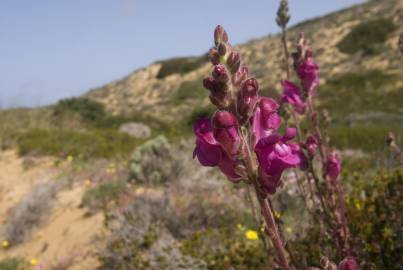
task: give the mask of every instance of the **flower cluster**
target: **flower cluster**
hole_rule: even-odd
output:
[[[218,109],[211,119],[200,119],[194,123],[193,130],[196,136],[196,146],[194,154],[203,166],[217,166],[234,183],[257,175],[258,182],[263,192],[274,193],[279,185],[283,170],[301,165],[304,158],[300,146],[292,141],[297,133],[295,128],[287,128],[284,135],[279,135],[279,129],[283,121],[278,113],[280,105],[273,98],[258,96],[259,86],[257,80],[249,76],[247,67],[242,64],[240,54],[229,44],[227,32],[221,26],[217,26],[214,33],[215,48],[211,49],[209,53],[210,60],[214,66],[212,74],[203,81],[204,86],[210,93],[210,100]],[[285,81],[283,85],[287,85],[287,91],[282,99],[298,107],[301,114],[305,109],[305,105],[301,106],[303,102],[298,89],[291,82]],[[309,70],[312,60],[306,56],[306,61],[302,61],[300,68],[303,84],[309,85],[306,80],[310,80],[312,75]],[[255,160],[259,161],[257,166],[253,165]],[[256,153],[253,157],[250,152]]]

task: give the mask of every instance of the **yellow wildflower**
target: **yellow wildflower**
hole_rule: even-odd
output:
[[[274,213],[276,218],[280,219],[279,218],[281,217],[281,213],[276,211]]]
[[[245,237],[249,240],[256,240],[260,237],[258,237],[258,233],[256,231],[252,230],[247,230],[245,233]]]
[[[90,187],[92,183],[90,179],[86,179],[84,182],[84,183],[86,187]]]
[[[32,266],[36,266],[38,263],[39,262],[35,259],[31,259],[30,262],[30,263]]]
[[[355,206],[357,210],[361,210],[361,205],[359,201],[356,201],[355,204]]]
[[[72,155],[68,155],[67,157],[67,161],[71,162],[72,160],[73,162],[73,156]]]
[[[240,230],[242,230],[243,229],[243,225],[241,224],[237,224],[237,228]]]
[[[4,248],[8,248],[9,246],[9,242],[6,240],[5,239],[2,243],[2,247]]]
[[[286,227],[286,231],[289,233],[290,233],[294,230],[290,227]]]

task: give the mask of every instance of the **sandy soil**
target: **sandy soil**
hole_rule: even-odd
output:
[[[0,249],[0,260],[9,257],[19,256],[25,258],[29,261],[32,259],[38,260],[38,266],[31,269],[48,269],[50,264],[75,259],[72,267],[67,269],[80,270],[93,269],[98,264],[92,255],[94,251],[93,241],[95,237],[103,228],[103,215],[100,213],[89,217],[85,216],[86,210],[79,207],[81,200],[86,188],[82,181],[79,181],[71,187],[59,192],[51,214],[48,220],[33,232],[31,238],[18,246],[7,249]],[[56,167],[52,158],[41,158],[35,160],[35,165],[29,169],[24,169],[22,159],[18,157],[14,151],[0,152],[0,224],[4,224],[7,218],[7,214],[32,187],[34,185],[43,181],[55,181],[63,172],[69,164],[63,164]],[[40,264],[43,268],[39,268]],[[0,239],[2,241],[6,239]]]

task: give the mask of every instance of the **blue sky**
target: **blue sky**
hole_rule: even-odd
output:
[[[56,0],[0,0],[0,108],[23,106],[36,106],[50,103],[64,97],[82,94],[90,89],[120,78],[139,68],[158,60],[177,56],[198,55],[207,51],[212,44],[212,32],[216,24],[221,24],[228,30],[232,43],[237,44],[278,31],[274,19],[279,0],[230,1],[225,0]],[[310,18],[322,15],[364,1],[356,0],[290,0],[290,7],[292,15],[291,24]]]

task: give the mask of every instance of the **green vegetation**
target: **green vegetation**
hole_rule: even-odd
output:
[[[162,65],[157,75],[157,78],[161,79],[173,74],[180,74],[182,75],[192,71],[198,68],[207,62],[207,57],[208,56],[205,55],[198,57],[182,57],[170,59],[158,62]]]
[[[61,126],[68,122],[72,123],[77,122],[73,125],[76,127],[81,127],[80,123],[84,124],[84,127],[101,128],[111,129],[112,128],[117,128],[123,123],[132,120],[128,117],[122,116],[115,116],[108,114],[105,110],[104,105],[98,102],[89,99],[87,98],[79,97],[77,98],[71,98],[60,100],[53,108],[53,124],[57,126]]]
[[[337,117],[346,121],[345,117],[354,113],[359,114],[364,114],[370,112],[397,113],[402,113],[401,109],[403,102],[403,93],[402,89],[396,89],[395,83],[397,78],[392,75],[386,74],[378,70],[371,70],[367,71],[354,73],[344,73],[329,79],[326,84],[320,87],[319,94],[321,102],[320,108],[329,110],[332,117]]]
[[[95,187],[87,191],[84,196],[82,202],[83,205],[91,209],[100,209],[105,207],[110,202],[117,199],[127,188],[126,182],[121,181],[110,181],[104,182],[99,184]]]
[[[17,144],[20,155],[24,155],[30,153],[42,155],[47,155],[68,156],[66,155],[80,156],[84,158],[99,157],[103,157],[107,158],[115,156],[128,156],[138,144],[141,143],[141,140],[133,138],[126,134],[113,130],[94,130],[83,132],[59,129],[31,129],[19,135]]]
[[[0,261],[0,269],[3,270],[22,270],[26,268],[27,264],[23,259],[19,258],[7,258]]]
[[[254,269],[258,270],[269,269],[273,262],[273,257],[268,257],[266,251],[259,240],[247,240],[242,230],[238,230],[221,228],[222,229],[209,229],[196,232],[185,240],[182,242],[182,253],[201,259],[205,261],[209,270],[220,270],[231,269],[234,267],[241,270]],[[229,228],[234,228],[236,224],[227,224]]]
[[[378,47],[387,40],[389,34],[394,31],[397,27],[394,23],[392,19],[386,18],[382,18],[362,23],[353,28],[350,33],[345,36],[341,42],[337,45],[340,50],[345,53],[352,54],[358,51],[362,50],[364,54],[371,55],[378,53]]]
[[[344,149],[349,148],[356,149],[360,149],[367,152],[372,152],[382,150],[385,146],[385,139],[388,132],[392,132],[398,136],[398,137],[403,135],[403,126],[389,126],[391,127],[383,126],[354,126],[352,127],[334,127],[329,130],[329,133],[331,140],[332,145],[339,149]]]
[[[360,246],[362,253],[360,257],[362,261],[370,262],[367,267],[363,267],[363,269],[400,269],[403,264],[403,258],[401,254],[403,250],[403,245],[401,229],[401,218],[399,214],[403,211],[402,199],[403,181],[403,170],[387,173],[380,173],[368,181],[367,177],[359,176],[355,178],[354,189],[348,200],[349,206],[349,213],[351,224],[352,235],[355,235]],[[368,267],[370,264],[373,268]]]
[[[201,118],[207,118],[211,117],[216,110],[216,108],[210,105],[209,105],[205,107],[199,107],[194,109],[190,115],[190,116],[186,122],[186,123],[188,126],[192,126],[195,121]]]
[[[201,80],[196,80],[192,81],[186,81],[181,84],[175,93],[171,98],[176,104],[179,104],[190,99],[199,99],[203,98],[207,96],[207,92],[204,88]]]

